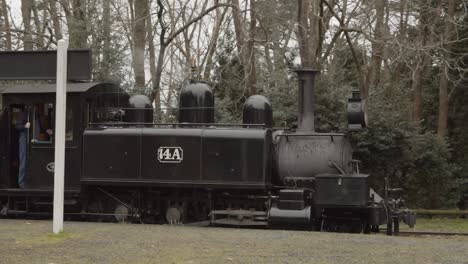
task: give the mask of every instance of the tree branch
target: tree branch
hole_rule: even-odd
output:
[[[215,5],[207,9],[199,15],[196,17],[192,19],[186,24],[176,31],[170,35],[164,43],[166,45],[172,42],[174,38],[185,30],[193,24],[197,22],[203,18],[206,15],[215,9],[221,7],[226,7],[237,8],[233,5],[229,4],[217,4],[219,5]]]

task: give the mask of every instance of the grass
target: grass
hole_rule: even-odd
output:
[[[120,224],[77,222],[65,222],[65,233],[52,234],[52,221],[0,220],[0,263],[162,263],[201,263],[205,264],[218,263],[251,263],[255,264],[268,263],[380,263],[386,260],[391,263],[465,263],[468,258],[468,237],[462,236],[440,237],[436,236],[426,237],[391,237],[383,235],[343,234],[300,231],[224,228],[207,228],[183,226]],[[435,219],[418,219],[415,231],[468,232],[468,219],[433,218]]]
[[[445,232],[453,232],[468,233],[468,219],[458,218],[434,218],[430,219],[424,218],[418,218],[415,226],[412,230],[406,225],[400,225],[402,230],[422,231]]]
[[[71,233],[62,232],[58,234],[55,234],[51,233],[36,235],[38,236],[31,236],[25,239],[21,239],[20,242],[28,244],[28,243],[37,245],[40,244],[48,244],[61,243],[67,240],[68,240],[80,237],[79,235]]]
[[[75,237],[75,235],[70,233],[67,233],[63,231],[59,232],[61,233],[55,234],[47,234],[47,240],[54,241],[58,241],[66,239],[69,239]]]

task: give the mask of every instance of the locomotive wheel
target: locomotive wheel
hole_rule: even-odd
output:
[[[386,234],[390,236],[392,235],[393,227],[392,221],[391,220],[387,222],[387,227]]]
[[[166,212],[166,219],[169,224],[178,224],[182,221],[181,220],[182,213],[180,209],[175,207],[169,207]]]
[[[102,216],[98,215],[102,213],[103,213],[103,206],[101,201],[95,200],[94,201],[90,201],[86,208],[87,208],[87,212],[91,213],[91,215],[88,215],[87,218],[90,221],[97,222],[101,222],[104,220]]]
[[[340,231],[348,233],[347,232],[358,234],[363,232],[363,226],[361,222],[359,221],[354,221],[347,224],[342,225],[345,227]]]
[[[394,226],[393,231],[393,232],[396,237],[399,233],[399,220],[398,218],[394,218],[393,221],[393,228]]]
[[[120,223],[124,223],[127,222],[129,212],[128,208],[120,204],[118,204],[115,209],[114,212],[115,216],[114,216],[116,221]]]
[[[364,226],[363,231],[364,234],[370,234],[371,232],[371,226],[365,221],[363,225]]]

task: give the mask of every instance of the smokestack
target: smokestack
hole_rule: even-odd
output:
[[[296,70],[298,77],[299,84],[298,89],[298,105],[299,109],[298,114],[298,131],[309,132],[314,132],[314,120],[315,98],[315,90],[314,86],[315,82],[315,76],[319,71],[315,69],[306,68]]]

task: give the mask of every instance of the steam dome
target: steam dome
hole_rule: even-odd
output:
[[[179,123],[214,123],[214,97],[213,92],[211,88],[207,83],[201,82],[194,82],[189,84],[183,88],[180,94],[179,101]]]
[[[267,98],[261,95],[253,95],[248,98],[244,104],[243,109],[243,124],[264,124],[268,127],[272,127],[273,123],[272,108],[271,104]]]
[[[153,107],[151,101],[147,96],[143,95],[134,95],[129,98],[129,109],[126,110],[126,122],[139,123],[153,123]]]

